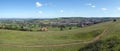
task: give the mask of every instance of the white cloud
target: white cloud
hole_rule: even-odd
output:
[[[61,13],[65,12],[63,11],[65,10],[60,10]]]
[[[93,4],[89,3],[85,5],[91,6]]]
[[[94,8],[97,6],[93,5],[90,7]]]
[[[36,2],[36,7],[41,7],[43,5],[39,2]]]
[[[101,8],[101,10],[105,11],[109,9],[106,8]]]
[[[117,8],[120,12],[120,7],[118,8]]]
[[[89,3],[85,5],[92,7],[93,8],[97,7],[91,3]]]
[[[41,14],[44,12],[40,11],[37,13]]]

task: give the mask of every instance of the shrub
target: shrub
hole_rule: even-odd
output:
[[[114,37],[110,38],[106,40],[100,40],[93,43],[91,43],[80,49],[78,50],[81,51],[119,51],[120,49],[120,39],[117,38],[117,37]]]

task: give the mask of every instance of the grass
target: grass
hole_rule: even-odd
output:
[[[101,39],[97,41],[84,46],[82,49],[81,47],[79,51],[120,51],[120,27],[119,29],[120,24],[120,20],[116,21],[118,22],[111,22],[111,24],[109,26],[108,30],[107,30],[105,35],[101,37]]]
[[[0,30],[0,43],[12,43],[12,44],[20,44],[20,45],[38,45],[38,44],[60,44],[60,43],[68,43],[68,42],[73,42],[73,41],[82,41],[82,40],[88,40],[93,38],[99,34],[103,31],[103,29],[106,27],[103,27],[104,25],[101,25],[101,24],[100,25],[94,25],[94,26],[86,27],[86,28],[74,29],[74,30],[69,30],[69,31],[53,31],[53,32],[22,32],[22,31],[13,31],[13,30]],[[99,28],[95,28],[101,25],[102,27]],[[93,29],[94,28],[94,29]]]
[[[48,30],[51,31],[60,31],[60,27],[49,27]],[[75,26],[70,27],[73,29],[78,29],[80,27]],[[69,27],[65,27],[65,28],[62,29],[64,30],[69,30]]]
[[[3,51],[79,51],[77,50],[83,46],[84,45],[70,45],[72,46],[68,46],[58,47],[46,47],[34,48],[27,48],[17,47],[5,46],[0,46],[0,50]]]
[[[120,20],[116,22],[112,22],[110,26],[111,26],[107,32],[106,35],[101,38],[103,40],[110,39],[108,38],[115,37],[119,37],[120,35],[120,26],[119,28],[120,24]]]
[[[114,23],[108,22],[104,22],[106,23],[95,24],[97,25],[90,26],[83,28],[76,29],[63,31],[56,31],[40,32],[28,32],[30,31],[26,32],[21,31],[7,30],[2,30],[1,28],[0,33],[0,44],[8,44],[6,43],[10,44],[25,45],[40,45],[55,44],[60,44],[64,43],[77,42],[85,40],[89,40],[92,39],[98,35],[102,33],[105,28],[109,26],[107,25],[111,25],[115,24],[114,26],[117,28],[119,24],[118,24],[119,22]],[[84,44],[79,44],[81,45],[73,45],[58,47],[40,47],[36,48],[32,47],[30,48],[24,47],[20,47],[8,46],[0,45],[0,50],[3,51],[79,51],[77,50],[84,46]],[[108,37],[113,35],[110,35],[106,37],[102,37],[102,39],[106,39]],[[114,31],[119,31],[115,29]],[[108,30],[111,31],[112,34],[112,30]],[[113,29],[115,28],[110,28]]]

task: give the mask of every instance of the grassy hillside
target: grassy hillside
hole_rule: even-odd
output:
[[[79,51],[120,51],[120,30],[119,25],[120,27],[120,21],[116,21],[118,22],[112,22],[111,25],[108,26],[110,26],[107,31],[105,35],[102,37],[101,38],[101,39],[93,43],[91,43],[87,45],[82,48],[81,47]]]
[[[83,28],[71,30],[65,31],[57,31],[41,32],[24,32],[20,31],[6,30],[0,30],[0,50],[3,51],[77,51],[81,48],[83,48],[88,45],[81,43],[80,42],[89,40],[93,39],[97,36],[99,35],[108,27],[106,34],[103,36],[102,36],[101,40],[106,40],[110,38],[111,37],[116,36],[120,36],[120,35],[117,34],[120,34],[119,32],[120,28],[117,28],[120,26],[120,22],[119,24],[120,21],[117,22],[107,22],[98,24],[91,26],[90,26]],[[48,45],[56,45],[63,44],[67,44],[70,43],[80,43],[79,45],[77,44],[78,45],[73,44],[65,46],[58,46],[52,47],[54,46],[50,47],[51,46],[45,47]],[[35,45],[39,46],[41,47],[21,47],[24,46],[37,46]],[[13,45],[18,45],[17,47]]]

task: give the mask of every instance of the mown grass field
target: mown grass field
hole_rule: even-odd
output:
[[[16,47],[11,45],[14,45],[28,46],[31,45],[29,46],[36,45],[52,45],[57,44],[72,43],[79,43],[81,41],[90,40],[101,34],[104,30],[105,29],[107,28],[105,27],[109,27],[105,35],[103,36],[102,36],[101,40],[104,40],[109,38],[113,36],[118,36],[119,38],[120,34],[120,31],[119,33],[120,29],[119,27],[120,25],[120,21],[114,22],[110,21],[112,22],[107,22],[94,25],[83,28],[76,29],[70,30],[60,31],[56,31],[40,32],[26,32],[22,31],[6,30],[2,30],[1,28],[0,33],[0,51],[77,51],[81,48],[85,46],[86,44],[73,45],[71,44],[72,45],[63,46],[47,47],[42,46],[44,47]],[[6,44],[10,44],[10,45],[6,45]]]

